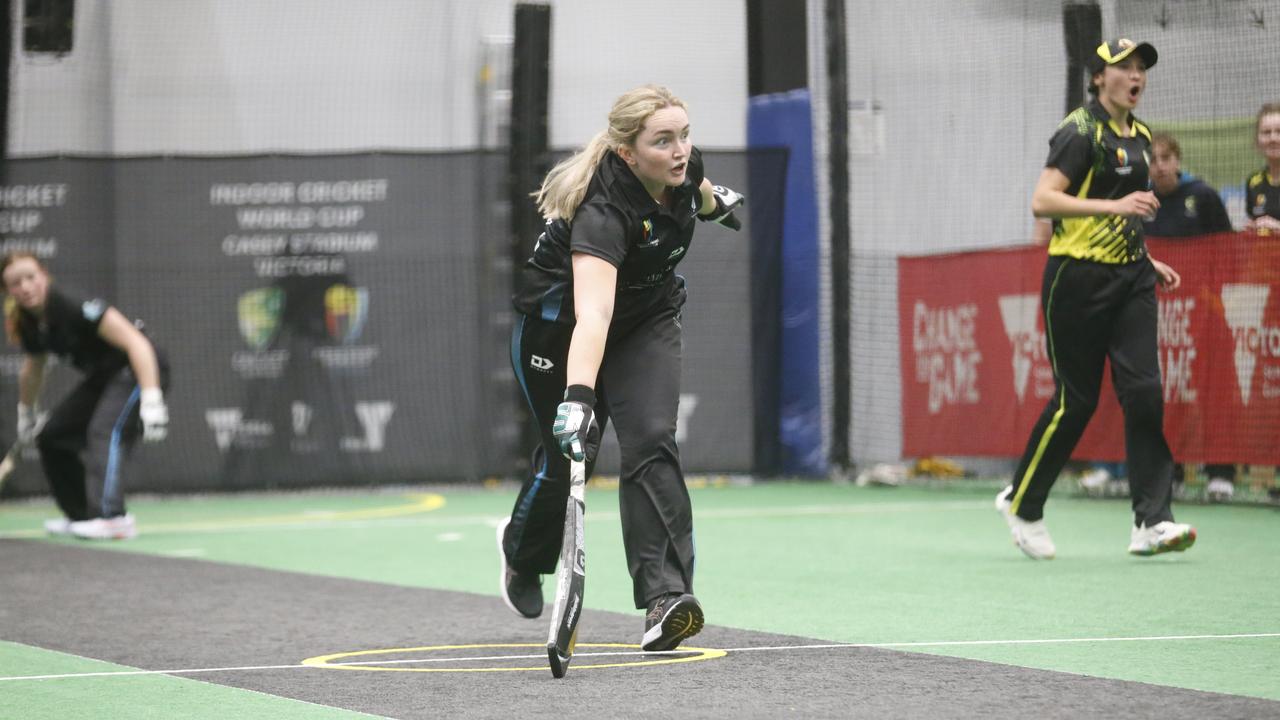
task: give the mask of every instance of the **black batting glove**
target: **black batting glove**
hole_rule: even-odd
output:
[[[741,221],[732,213],[745,202],[745,198],[742,194],[723,186],[714,185],[712,189],[715,206],[714,211],[706,215],[698,215],[698,219],[707,222],[714,222],[737,232],[741,228]]]

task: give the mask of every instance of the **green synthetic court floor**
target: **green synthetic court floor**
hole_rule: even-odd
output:
[[[1280,701],[1280,513],[1269,507],[1174,505],[1179,520],[1197,525],[1199,540],[1189,552],[1141,559],[1126,554],[1130,517],[1127,501],[1052,496],[1045,516],[1060,553],[1054,561],[1034,562],[1018,553],[992,504],[993,484],[959,482],[951,487],[864,488],[826,483],[710,483],[692,487],[697,551],[696,589],[710,625],[957,658]],[[133,541],[96,544],[45,538],[38,528],[54,509],[46,502],[0,504],[0,563],[34,545],[20,540],[373,582],[395,586],[477,593],[498,606],[494,528],[514,499],[514,485],[484,489],[440,487],[366,493],[320,492],[133,500],[141,535]],[[199,674],[82,677],[73,683],[20,679],[40,675],[76,675],[129,669],[11,641],[0,632],[0,717],[176,717],[166,695],[187,697],[181,717],[360,717],[356,713],[199,681]],[[633,606],[621,548],[616,491],[598,486],[587,490],[588,608],[633,615],[636,641],[643,621]],[[57,568],[50,568],[50,587],[57,587]]]

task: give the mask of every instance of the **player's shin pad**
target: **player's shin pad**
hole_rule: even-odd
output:
[[[577,627],[583,607],[583,596],[585,584],[585,558],[583,533],[585,466],[582,462],[572,461],[570,475],[570,492],[567,504],[563,536],[560,567],[547,647],[549,663],[554,677],[561,678],[566,674],[577,640]]]

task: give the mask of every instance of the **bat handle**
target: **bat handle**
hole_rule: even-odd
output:
[[[585,485],[586,475],[586,465],[584,461],[570,460],[570,494],[580,501],[583,499],[583,490]]]

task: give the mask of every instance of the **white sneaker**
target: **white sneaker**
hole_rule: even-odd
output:
[[[1133,527],[1131,531],[1131,540],[1128,551],[1131,555],[1148,556],[1173,551],[1184,551],[1194,544],[1197,537],[1195,528],[1188,524],[1163,521],[1150,527],[1142,526]]]
[[[1101,468],[1095,468],[1082,474],[1080,478],[1080,486],[1089,493],[1097,493],[1105,490],[1112,477],[1108,470]]]
[[[870,485],[899,486],[905,482],[907,475],[907,470],[905,466],[885,463],[880,463],[858,474],[854,483],[861,488]]]
[[[1043,519],[1032,522],[1027,521],[1019,517],[1011,511],[1011,501],[1005,497],[1011,493],[1012,487],[1008,486],[998,494],[995,500],[995,506],[1004,518],[1010,529],[1014,544],[1029,557],[1035,559],[1053,559],[1056,554],[1056,549],[1045,525]]]
[[[1226,502],[1232,499],[1234,492],[1234,484],[1229,480],[1222,478],[1211,478],[1207,484],[1206,489],[1206,497],[1211,502]]]
[[[71,522],[69,526],[69,532],[77,538],[95,540],[114,540],[131,539],[137,535],[137,530],[134,518],[130,513],[125,515],[108,518],[99,518],[85,521]]]
[[[46,519],[43,524],[44,529],[48,534],[56,536],[63,536],[70,535],[70,529],[71,521],[64,517]]]

